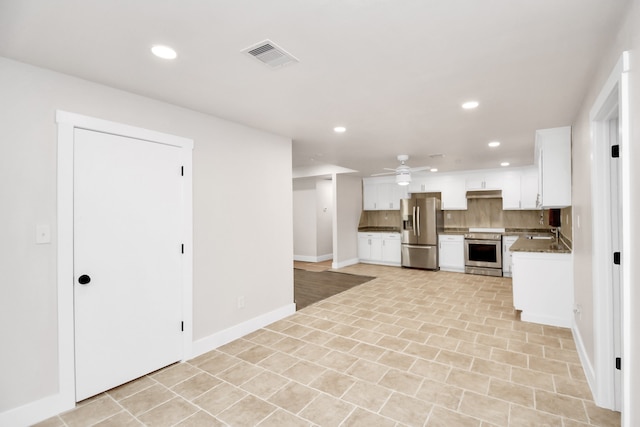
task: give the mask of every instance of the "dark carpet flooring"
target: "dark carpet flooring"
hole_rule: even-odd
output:
[[[307,306],[353,287],[369,281],[375,279],[375,277],[349,274],[330,271],[315,272],[294,268],[294,300],[296,303],[296,309],[299,310]]]

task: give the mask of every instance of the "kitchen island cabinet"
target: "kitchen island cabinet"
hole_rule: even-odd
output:
[[[548,325],[563,327],[571,327],[572,323],[573,293],[572,253],[532,252],[514,251],[512,257],[512,266],[513,302],[516,309],[521,311],[521,320]]]
[[[378,264],[394,266],[401,266],[401,237],[400,233],[385,233],[367,232],[369,233],[358,232],[358,255],[360,262],[365,263]]]
[[[518,240],[519,236],[515,235],[504,235],[502,241],[503,239],[503,248],[502,261],[503,277],[512,277],[512,267],[513,263],[512,258],[511,246]]]

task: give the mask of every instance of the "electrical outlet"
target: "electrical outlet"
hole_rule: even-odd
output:
[[[240,309],[245,307],[245,300],[244,296],[239,296],[237,299],[237,308],[241,308]]]

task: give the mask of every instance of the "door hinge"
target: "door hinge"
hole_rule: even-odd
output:
[[[184,176],[184,166],[181,166],[181,176]]]
[[[619,149],[619,145],[612,145],[611,148],[611,157],[614,158],[619,158],[620,156]]]
[[[184,321],[182,321],[181,324],[181,331],[184,331]]]
[[[621,261],[621,253],[619,252],[614,252],[613,255],[613,263],[616,265],[620,265]]]
[[[184,244],[181,244],[181,253],[184,254]]]
[[[621,370],[621,358],[619,357],[617,357],[615,361],[615,365],[617,370]]]

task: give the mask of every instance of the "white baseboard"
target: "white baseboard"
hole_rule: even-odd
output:
[[[337,269],[345,267],[356,264],[357,264],[361,261],[357,258],[353,258],[355,259],[352,259],[340,262],[336,262],[335,259],[332,263],[332,267],[333,269]]]
[[[534,313],[528,313],[522,310],[521,316],[521,320],[524,321],[546,325],[568,328],[571,328],[572,324],[571,320],[564,319],[559,317],[555,317],[546,315],[542,315]]]
[[[22,427],[35,424],[63,412],[73,409],[75,405],[75,401],[69,401],[60,393],[58,393],[0,413],[0,426],[15,427]],[[187,359],[196,357],[281,319],[295,313],[296,305],[292,303],[224,330],[202,339],[193,342],[192,353]]]
[[[597,390],[596,383],[596,377],[594,368],[588,356],[584,343],[577,325],[574,320],[572,327],[572,332],[577,352],[579,356],[583,370],[591,391],[594,401],[596,395],[595,391]]]
[[[309,262],[320,262],[330,260],[333,258],[333,254],[324,254],[326,255],[314,256],[298,255],[294,255],[294,261]]]
[[[35,424],[40,422],[60,413],[73,409],[75,406],[75,402],[70,402],[63,397],[61,393],[49,396],[13,409],[0,413],[0,425],[10,427],[21,427]]]
[[[452,267],[443,266],[445,267],[440,266],[440,271],[451,272],[461,273],[465,273],[465,271],[464,267],[460,268]]]
[[[378,265],[391,266],[397,267],[401,267],[401,263],[396,263],[380,261],[373,261],[361,260],[358,262],[366,264]]]
[[[193,342],[191,359],[215,349],[234,340],[242,337],[261,328],[295,313],[296,309],[295,302],[246,321],[206,337]]]

